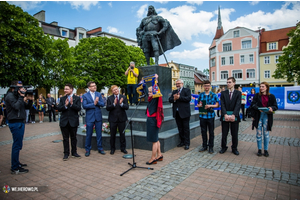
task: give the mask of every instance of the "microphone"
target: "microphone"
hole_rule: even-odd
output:
[[[140,96],[139,99],[146,97],[146,94],[144,94]]]

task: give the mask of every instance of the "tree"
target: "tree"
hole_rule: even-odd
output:
[[[204,69],[203,72],[207,77],[209,74],[209,69]]]
[[[30,84],[36,86],[39,80],[42,75],[41,62],[43,58],[45,50],[44,45],[45,41],[45,37],[42,29],[39,25],[38,20],[33,17],[19,7],[11,5],[4,1],[0,1],[0,6],[0,86],[5,87],[9,86],[12,80],[22,80],[24,84]]]
[[[300,83],[300,75],[299,77],[300,69],[300,23],[298,23],[296,29],[291,30],[287,35],[290,37],[290,41],[286,48],[283,49],[283,55],[279,57],[279,61],[276,66],[277,66],[276,71],[275,69],[274,73],[273,77],[278,79],[282,78],[287,79],[287,82],[292,82],[296,81],[299,85]]]
[[[75,72],[79,73],[78,87],[86,87],[86,83],[89,81],[94,81],[97,85],[97,89],[98,91],[107,86],[109,87],[114,84],[120,87],[124,87],[127,83],[126,82],[126,77],[124,74],[129,65],[130,61],[129,51],[124,42],[116,38],[98,37],[92,38],[85,38],[81,39],[79,43],[75,48],[74,52],[75,60]]]
[[[43,76],[42,76],[38,85],[46,89],[47,93],[49,92],[52,87],[56,87],[63,88],[66,83],[72,83],[75,87],[79,85],[77,83],[79,78],[74,67],[74,57],[73,53],[74,49],[69,47],[68,38],[63,40],[59,38],[56,40],[51,37],[50,36],[45,44],[46,49],[44,58],[42,62]]]
[[[130,60],[135,62],[135,66],[138,67],[147,65],[146,59],[143,52],[141,48],[137,47],[130,46],[126,46],[129,52]],[[150,58],[150,65],[154,65],[155,63],[153,59],[154,58]],[[128,65],[129,67],[129,64]]]

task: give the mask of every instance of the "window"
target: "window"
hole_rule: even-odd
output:
[[[212,59],[211,60],[211,67],[215,66],[215,58],[214,58]]]
[[[234,64],[233,56],[228,57],[230,58],[230,64]]]
[[[269,50],[276,50],[276,42],[272,42],[274,43],[269,43]]]
[[[239,37],[239,31],[235,31],[233,32],[234,34],[234,38]]]
[[[242,70],[233,70],[232,73],[233,73],[233,77],[237,79],[241,79],[242,77]]]
[[[244,55],[241,55],[240,58],[240,62],[241,64],[245,63]]]
[[[221,71],[221,79],[223,79],[223,80],[228,78],[228,72],[226,71]]]
[[[173,77],[175,77],[175,72],[173,70]]]
[[[212,72],[212,79],[214,82],[215,78],[215,72]]]
[[[269,56],[265,56],[264,59],[264,64],[270,64],[270,57]]]
[[[242,49],[251,48],[251,40],[245,40],[247,41],[242,41]]]
[[[67,33],[69,33],[65,30],[62,30],[62,35],[63,37],[67,37]]]
[[[232,50],[231,45],[231,43],[226,43],[228,44],[223,44],[223,51],[231,51]]]
[[[216,51],[216,47],[215,47],[211,49],[210,50],[210,54],[214,54]]]
[[[270,70],[266,70],[265,72],[264,70],[264,78],[270,78]]]
[[[79,40],[83,38],[84,34],[83,33],[79,33]]]
[[[255,78],[255,69],[247,69],[247,78]]]
[[[254,54],[250,54],[249,57],[249,62],[252,63],[254,62],[253,55]]]
[[[280,56],[281,55],[276,55],[275,58],[275,63],[279,63],[279,60],[278,60]]]
[[[225,65],[225,57],[222,57],[221,59],[222,65]]]

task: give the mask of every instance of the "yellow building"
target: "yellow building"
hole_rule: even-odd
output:
[[[176,63],[172,63],[174,62],[172,60],[171,62],[163,64],[160,64],[160,66],[166,67],[170,67],[172,70],[172,90],[176,90],[177,89],[176,86],[176,79],[177,81],[180,77],[180,70]]]
[[[290,83],[285,80],[287,79],[275,79],[273,76],[276,69],[276,65],[278,62],[279,57],[283,54],[283,48],[288,45],[289,41],[289,37],[286,35],[291,31],[289,30],[294,29],[297,27],[288,27],[288,28],[266,31],[263,29],[261,30],[260,49],[260,82],[267,82],[272,86],[276,87],[289,86],[294,86],[295,84],[294,82]]]

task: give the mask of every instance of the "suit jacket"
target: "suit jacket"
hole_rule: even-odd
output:
[[[252,131],[254,128],[258,128],[258,126],[260,118],[261,113],[258,109],[258,107],[263,107],[261,97],[262,96],[258,94],[260,93],[256,93],[254,97],[250,107],[251,111],[251,114],[254,119],[252,125]],[[278,107],[276,99],[274,95],[270,93],[268,102],[267,107],[271,107],[273,111],[274,111],[278,110]],[[271,131],[272,130],[273,120],[273,113],[268,113],[268,118],[267,131]]]
[[[172,93],[171,97],[169,98],[169,102],[172,103],[173,103],[173,115],[174,119],[176,116],[176,112],[178,107],[178,110],[180,118],[186,118],[191,116],[190,105],[191,97],[191,93],[190,89],[186,88],[182,88],[180,95],[180,98],[175,101],[173,95],[179,92],[177,91],[179,90],[173,90]]]
[[[86,122],[89,123],[89,122],[102,121],[102,117],[101,108],[99,107],[104,107],[104,103],[102,99],[101,95],[99,92],[95,92],[95,98],[98,97],[99,97],[99,101],[98,101],[97,105],[94,105],[94,101],[90,93],[90,91],[82,96],[83,101],[82,104],[83,107],[86,111]]]
[[[238,123],[240,120],[240,114],[239,114],[241,106],[241,93],[240,91],[234,90],[231,100],[230,101],[229,90],[226,90],[221,92],[221,115],[222,113],[220,120],[223,121],[223,118],[227,111],[233,111],[233,113],[237,119]]]
[[[78,113],[81,109],[81,105],[80,98],[74,95],[73,96],[73,105],[70,105],[70,102],[66,108],[65,103],[67,96],[65,96],[61,97],[60,102],[58,106],[58,111],[61,112],[60,122],[60,126],[63,127],[67,126],[68,122],[69,122],[71,127],[78,127],[79,123],[79,117]]]
[[[110,122],[123,122],[127,121],[127,115],[125,111],[129,109],[128,101],[126,97],[126,96],[119,94],[119,101],[122,97],[123,99],[123,107],[120,106],[120,104],[117,104],[115,107],[113,104],[115,99],[115,95],[112,95],[108,97],[107,102],[106,110],[109,111],[108,120]]]
[[[52,109],[52,105],[54,105],[55,105],[55,101],[53,97],[49,97],[51,98],[46,98],[46,103],[48,106],[48,110],[51,110]],[[54,108],[53,107],[53,109],[54,109]],[[54,104],[53,104],[53,103],[54,103]]]

